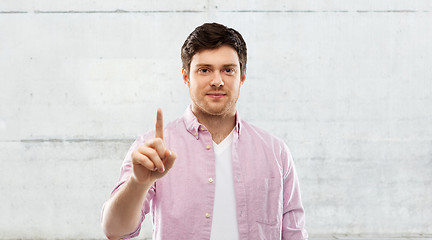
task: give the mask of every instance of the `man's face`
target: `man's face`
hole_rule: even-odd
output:
[[[183,79],[189,90],[192,101],[192,110],[196,113],[203,113],[218,116],[222,116],[235,113],[236,109],[235,105],[239,96],[240,88],[245,79],[246,73],[241,76],[239,60],[236,51],[230,46],[224,45],[216,49],[203,50],[195,54],[192,58],[190,66],[190,72],[188,77],[186,69],[182,69]]]

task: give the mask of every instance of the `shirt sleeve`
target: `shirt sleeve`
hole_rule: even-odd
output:
[[[284,164],[283,183],[283,211],[282,234],[282,239],[289,240],[300,240],[307,239],[308,235],[305,229],[305,216],[304,209],[302,204],[300,191],[298,178],[292,157],[288,148],[285,144],[283,144],[282,159]]]
[[[122,164],[120,175],[117,185],[111,193],[111,197],[115,194],[131,176],[133,171],[132,166],[132,159],[131,155],[133,151],[134,151],[139,147],[144,144],[151,134],[142,135],[137,138],[128,151]],[[153,198],[155,194],[155,185],[153,185],[148,191],[144,202],[141,211],[141,218],[139,223],[135,230],[129,234],[122,237],[121,239],[129,239],[138,236],[140,232],[142,223],[145,218],[145,216],[150,210],[150,203]]]

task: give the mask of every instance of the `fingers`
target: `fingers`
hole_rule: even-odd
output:
[[[152,171],[158,170],[160,172],[164,172],[165,168],[161,158],[156,150],[145,145],[140,147],[137,150],[138,154],[133,155],[135,156],[137,160],[142,160],[138,162],[148,169]],[[137,155],[141,155],[142,156],[137,156]]]
[[[159,138],[163,139],[163,117],[162,110],[159,108],[157,111],[157,115],[155,129],[155,138]]]
[[[166,147],[165,149],[164,141],[160,138],[155,138],[150,140],[145,143],[148,147],[155,149],[161,159],[164,159],[165,157],[165,153]]]
[[[143,166],[149,170],[154,171],[155,171],[156,167],[150,159],[146,156],[142,154],[138,151],[134,151],[132,154],[132,158],[133,164],[138,164]]]
[[[171,168],[173,165],[176,158],[176,154],[166,149],[163,139],[163,116],[162,111],[160,108],[157,110],[157,114],[155,128],[155,137],[147,142],[132,153],[132,159],[134,164],[139,164],[151,171],[157,171],[162,173]],[[160,175],[163,176],[164,174]]]
[[[132,154],[133,163],[142,165],[143,166],[149,170],[163,172],[170,169],[173,165],[177,156],[178,155],[174,152],[166,149],[164,154],[166,158],[160,158],[155,150],[150,148],[145,147],[141,147],[136,150]]]

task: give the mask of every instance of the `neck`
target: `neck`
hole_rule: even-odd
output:
[[[193,113],[197,118],[200,123],[204,125],[211,134],[214,142],[218,144],[224,140],[230,133],[235,126],[236,118],[235,110],[229,113],[224,114],[220,115],[213,115],[200,111],[195,108],[192,108]]]

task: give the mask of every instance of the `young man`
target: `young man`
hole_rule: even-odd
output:
[[[189,36],[182,47],[181,57],[183,63],[182,76],[185,84],[189,89],[192,104],[187,108],[183,116],[163,127],[162,111],[158,109],[155,131],[139,136],[130,149],[123,163],[120,179],[110,198],[105,204],[102,219],[102,226],[109,239],[131,238],[138,235],[141,223],[148,212],[153,213],[153,239],[290,239],[294,240],[307,239],[307,234],[304,228],[304,212],[301,200],[298,180],[291,155],[286,145],[279,139],[260,129],[241,120],[236,110],[236,103],[239,96],[240,89],[246,78],[246,45],[241,35],[235,30],[216,23],[198,26]]]

